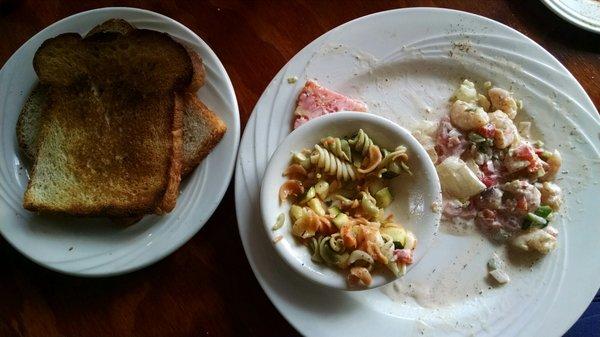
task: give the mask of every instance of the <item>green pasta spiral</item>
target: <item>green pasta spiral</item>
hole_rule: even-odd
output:
[[[359,129],[358,134],[357,132],[356,136],[349,140],[349,145],[353,146],[354,150],[364,156],[367,155],[369,149],[371,145],[374,145],[374,143],[370,137],[361,129]]]
[[[337,137],[333,137],[329,136],[321,140],[322,146],[331,152],[339,158],[347,162],[351,162],[351,149],[348,141]]]

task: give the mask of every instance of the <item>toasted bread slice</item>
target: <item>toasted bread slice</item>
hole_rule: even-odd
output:
[[[195,92],[201,88],[204,84],[205,78],[205,74],[203,62],[199,55],[194,51],[192,47],[180,41],[177,41],[184,46],[190,57],[193,68],[193,76],[187,91]],[[86,37],[90,37],[95,34],[102,33],[113,33],[125,35],[133,32],[136,28],[125,20],[112,18],[95,27],[87,33]]]
[[[183,177],[191,172],[222,138],[226,130],[225,124],[193,94],[184,94],[182,98],[184,111],[183,122],[184,147],[183,158]],[[17,128],[17,136],[21,150],[30,161],[34,161],[37,149],[36,141],[39,133],[41,110],[46,105],[47,88],[39,84],[34,88],[21,111]],[[91,36],[96,33],[109,33],[128,34],[136,28],[123,19],[111,19],[91,29],[85,37]],[[202,60],[197,53],[188,46],[184,45],[192,61],[193,71],[192,80],[188,88],[188,93],[193,93],[204,85],[205,73]]]
[[[227,128],[224,122],[200,100],[192,93],[188,92],[180,95],[184,109],[183,146],[183,161],[182,175],[185,176],[191,172],[210,152],[220,141],[224,135]]]
[[[204,159],[223,137],[227,128],[220,118],[192,93],[177,94],[183,107],[183,144],[182,167],[182,177],[186,176]],[[17,125],[17,136],[22,153],[33,163],[37,153],[37,141],[41,126],[41,112],[47,101],[47,88],[39,85],[34,88],[20,113]]]
[[[17,123],[16,131],[18,143],[22,153],[32,162],[34,161],[37,154],[37,142],[41,125],[41,119],[42,111],[46,108],[48,87],[38,84],[32,91],[26,101],[20,113]]]
[[[133,96],[115,96],[119,93],[108,91],[97,97],[91,90],[74,90],[70,88],[51,88],[49,107],[45,112],[39,138],[37,155],[29,184],[24,196],[24,208],[34,211],[60,213],[84,216],[127,216],[144,213],[161,213],[173,209],[178,190],[181,166],[182,135],[181,128],[182,110],[176,108],[175,95]]]
[[[42,127],[39,135],[37,155],[23,205],[33,211],[57,212],[89,216],[124,216],[154,212],[160,213],[170,211],[175,205],[181,172],[183,108],[175,96],[175,91],[189,86],[192,78],[192,63],[185,49],[165,34],[142,30],[136,30],[125,35],[108,33],[100,33],[83,40],[75,34],[64,34],[44,42],[34,57],[34,67],[42,84],[50,86],[48,108],[43,112]]]
[[[87,33],[85,37],[89,37],[95,34],[100,33],[116,33],[124,35],[128,34],[132,32],[136,29],[135,27],[125,20],[121,19],[114,18],[106,21],[101,24],[96,26],[91,30]]]
[[[175,41],[167,34],[149,30],[137,29],[125,35],[112,33],[97,33],[83,39],[76,33],[68,33],[46,40],[37,51],[33,60],[33,66],[41,83],[50,85],[66,87],[79,84],[83,81],[88,81],[99,87],[122,87],[143,93],[166,92],[182,90],[188,87],[192,81],[193,71],[192,61],[184,47]]]

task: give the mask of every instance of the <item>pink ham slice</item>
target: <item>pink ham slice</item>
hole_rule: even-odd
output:
[[[294,112],[295,117],[294,124],[294,129],[307,122],[315,118],[331,113],[345,110],[350,111],[354,111],[367,112],[367,105],[362,102],[345,96],[339,93],[330,90],[321,86],[316,81],[308,80],[298,97],[297,106]]]

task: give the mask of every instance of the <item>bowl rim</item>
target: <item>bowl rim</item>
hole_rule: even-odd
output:
[[[275,171],[275,158],[280,157],[283,151],[289,152],[299,145],[293,145],[293,140],[309,133],[311,128],[320,127],[340,121],[356,120],[369,124],[374,128],[386,128],[397,134],[399,138],[403,138],[403,144],[411,149],[422,163],[425,172],[424,176],[429,189],[433,192],[433,198],[441,201],[441,185],[434,165],[425,149],[412,134],[409,130],[386,118],[368,112],[340,111],[315,118],[302,125],[284,137],[270,157],[261,182],[259,199],[260,205],[261,218],[265,232],[277,253],[292,269],[312,282],[330,288],[348,291],[354,291],[371,290],[385,285],[398,279],[396,278],[386,277],[382,283],[372,285],[368,287],[349,287],[345,281],[343,287],[338,280],[318,273],[308,268],[291,254],[284,246],[272,241],[273,232],[272,225],[268,221],[273,210],[267,206],[269,201],[266,191],[268,183],[283,173]],[[441,216],[440,212],[432,212],[436,214],[433,219],[437,232]]]

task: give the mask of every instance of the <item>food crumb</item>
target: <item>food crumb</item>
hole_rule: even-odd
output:
[[[281,235],[276,236],[273,240],[274,245],[275,244],[282,240],[283,238],[283,236]]]
[[[71,251],[75,248],[72,246],[71,247],[70,246],[68,250]]]
[[[297,76],[291,76],[287,78],[287,83],[290,84],[295,84],[297,82],[298,78]]]
[[[440,213],[442,212],[442,206],[441,202],[437,201],[431,204],[431,209],[433,212]]]

